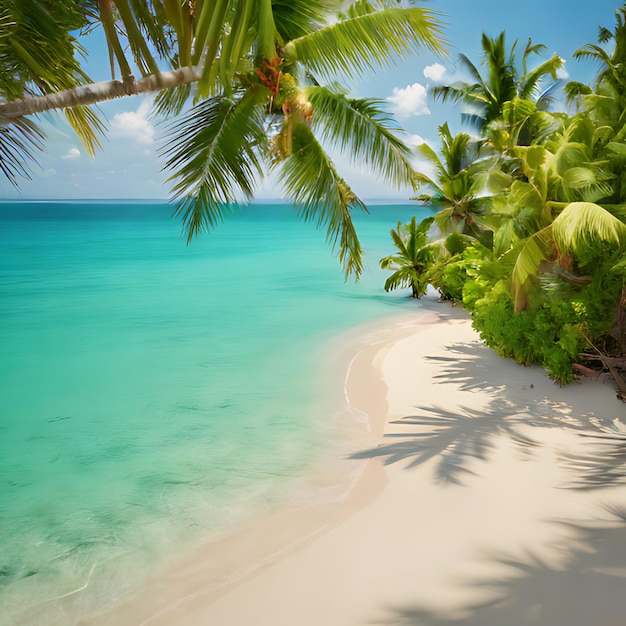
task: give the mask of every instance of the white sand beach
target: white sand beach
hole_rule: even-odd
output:
[[[456,626],[513,626],[527,624],[550,626],[622,626],[626,621],[626,427],[624,404],[617,399],[611,381],[586,379],[560,389],[538,368],[525,368],[498,356],[482,345],[464,310],[426,299],[414,314],[394,318],[370,332],[351,364],[346,382],[346,397],[352,407],[369,415],[370,432],[356,440],[351,458],[337,460],[347,473],[358,468],[361,475],[348,496],[279,512],[215,544],[208,545],[151,585],[144,595],[97,622],[119,626],[363,626],[367,625]]]

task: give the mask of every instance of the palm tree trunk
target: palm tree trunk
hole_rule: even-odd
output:
[[[184,84],[198,81],[202,72],[195,66],[181,68],[150,75],[139,80],[135,80],[132,76],[123,81],[112,80],[89,84],[47,95],[28,97],[0,104],[0,120],[39,113],[54,109],[60,109],[82,105],[88,105],[125,96],[154,92]]]

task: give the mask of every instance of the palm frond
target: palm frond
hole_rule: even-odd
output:
[[[191,53],[193,40],[192,35],[192,17],[189,5],[181,3],[180,0],[163,0],[163,8],[168,21],[172,26],[176,34],[176,38],[178,57],[181,66],[191,66]]]
[[[176,49],[179,53],[179,65],[188,65],[192,42],[191,33],[192,19],[190,3],[178,1],[179,6],[175,16],[168,5],[173,5],[175,0],[153,0],[149,2],[145,0],[128,0],[128,5],[132,14],[132,18],[136,25],[135,35],[145,38],[147,47],[138,42],[134,45],[140,49],[147,66],[151,65],[150,56],[155,62],[159,59],[164,60],[171,64],[175,64]],[[126,31],[130,39],[130,31]],[[174,22],[169,18],[174,17]],[[175,24],[180,28],[176,29]]]
[[[106,132],[106,125],[97,115],[93,110],[88,107],[82,106],[76,106],[64,109],[64,113],[70,125],[81,141],[87,152],[91,157],[95,156],[96,150],[101,148],[100,137],[104,136]]]
[[[416,273],[414,269],[410,267],[401,267],[387,278],[384,284],[384,290],[387,292],[400,288],[406,288],[411,287],[413,281],[416,277]],[[390,269],[387,266],[383,267],[381,259],[381,269]]]
[[[34,152],[43,150],[43,134],[33,122],[26,118],[13,118],[11,122],[0,124],[0,170],[13,186],[18,187],[18,178],[30,179],[30,165],[36,161]]]
[[[429,88],[429,94],[435,99],[439,99],[444,103],[449,100],[453,102],[463,101],[466,96],[466,89],[467,85],[464,83],[457,83],[450,85],[437,85]]]
[[[540,80],[545,76],[549,74],[555,82],[557,78],[556,73],[558,69],[562,67],[565,62],[556,53],[552,57],[529,72],[525,74],[518,93],[519,97],[526,99],[530,98],[538,92],[538,85]]]
[[[543,44],[533,44],[531,38],[529,38],[523,54],[522,63],[522,71],[524,75],[528,73],[527,67],[528,59],[531,54],[540,54],[546,50],[546,46]]]
[[[448,179],[448,174],[445,165],[431,146],[426,143],[421,143],[416,149],[416,151],[435,167],[439,175],[439,179]],[[441,187],[426,175],[421,173],[417,176],[419,181],[430,185],[437,190]]]
[[[412,184],[414,173],[409,159],[411,152],[395,134],[399,129],[392,119],[384,110],[382,101],[373,99],[351,99],[340,93],[334,92],[325,87],[313,87],[307,89],[307,95],[314,109],[313,124],[315,129],[320,128],[322,138],[331,142],[350,154],[353,161],[366,164],[392,184],[398,187]]]
[[[257,58],[269,60],[276,56],[276,29],[271,0],[256,0],[258,7],[257,42]],[[241,0],[249,3],[252,0]]]
[[[167,146],[162,152],[166,159],[166,168],[173,172],[169,180],[174,182],[172,193],[179,201],[175,215],[182,215],[189,241],[202,230],[210,228],[223,219],[223,210],[228,208],[239,199],[239,194],[249,199],[253,193],[257,178],[263,175],[263,169],[259,154],[264,153],[266,138],[264,126],[265,109],[268,93],[264,87],[257,85],[244,92],[237,92],[232,97],[218,96],[208,99],[193,107],[185,117],[171,125],[165,139]]]
[[[225,34],[221,47],[219,61],[219,72],[222,85],[226,92],[231,92],[234,79],[242,58],[246,58],[251,48],[254,37],[253,21],[254,13],[254,6],[252,1],[237,2],[231,21],[229,32]]]
[[[511,282],[512,288],[515,294],[516,311],[524,310],[526,304],[526,297],[529,287],[532,282],[538,275],[540,266],[542,262],[554,256],[554,246],[552,236],[552,224],[537,232],[526,240],[519,252],[517,256],[511,277]]]
[[[461,64],[471,75],[484,92],[491,92],[488,86],[485,82],[478,69],[470,59],[465,55],[461,53],[459,57]]]
[[[191,97],[193,88],[191,83],[186,83],[176,87],[159,91],[155,98],[153,112],[158,117],[166,118],[171,116],[174,117],[180,115]]]
[[[391,8],[341,21],[289,42],[284,50],[287,61],[299,61],[312,73],[328,78],[340,74],[352,77],[366,74],[379,67],[387,67],[397,59],[402,59],[423,49],[442,55],[445,51],[445,43],[442,36],[442,24],[437,14],[427,9],[415,8]]]
[[[611,66],[611,58],[605,50],[599,46],[592,44],[588,44],[573,52],[572,56],[576,59],[585,58],[592,58],[597,60],[608,66]]]
[[[159,70],[157,62],[153,55],[147,42],[146,34],[146,30],[141,28],[145,23],[146,13],[151,21],[152,16],[147,10],[144,3],[131,2],[131,0],[115,0],[115,6],[117,13],[123,25],[127,36],[127,40],[135,61],[143,76],[154,73],[158,73]],[[134,4],[139,6],[131,6]]]
[[[109,51],[111,71],[111,77],[115,77],[115,68],[114,61],[117,61],[122,78],[130,77],[132,72],[116,27],[116,20],[111,3],[106,0],[98,0],[100,19],[105,35]]]
[[[554,238],[561,250],[571,250],[576,253],[583,248],[599,241],[604,241],[619,247],[626,244],[626,225],[616,217],[599,205],[589,202],[573,202],[568,205],[555,219],[552,225]]]
[[[337,172],[334,165],[307,125],[299,120],[294,120],[292,135],[292,152],[281,164],[280,177],[288,196],[293,200],[296,212],[307,221],[316,221],[318,228],[326,228],[327,238],[334,248],[338,248],[340,261],[346,276],[353,275],[358,279],[363,270],[362,249],[352,221],[351,211],[355,209],[366,210],[366,207]]]
[[[42,93],[49,93],[55,90],[72,88],[84,82],[87,78],[74,55],[75,40],[68,30],[73,27],[78,29],[84,20],[71,2],[65,10],[63,4],[57,6],[53,3],[45,3],[37,0],[26,2],[11,3],[3,12],[3,18],[0,24],[3,36],[1,41],[0,58],[0,68],[3,74],[0,78],[0,85],[4,96],[10,99],[22,97],[26,85],[35,86]],[[18,89],[18,93],[6,90],[9,85]],[[6,80],[11,77],[17,77],[18,81]]]
[[[571,103],[580,96],[592,94],[592,89],[587,85],[583,83],[576,81],[569,81],[565,86],[566,99],[568,103]]]
[[[216,0],[212,2],[204,2],[201,7],[195,30],[194,50],[192,56],[192,64],[202,64],[202,74],[198,84],[198,90],[201,96],[205,97],[213,92],[217,65],[216,61],[220,45],[222,41],[231,0]],[[241,0],[247,2],[252,0]]]
[[[329,18],[335,11],[339,3],[335,0],[317,0],[313,3],[309,0],[273,0],[272,5],[277,32],[282,40],[286,42],[305,36],[322,26],[327,25]]]

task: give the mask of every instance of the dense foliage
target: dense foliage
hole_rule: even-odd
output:
[[[485,78],[465,56],[461,60],[477,81],[435,88],[433,96],[472,104],[472,115],[465,118],[481,133],[477,140],[464,133],[452,136],[447,124],[440,127],[441,157],[427,145],[420,149],[437,173],[432,179],[421,173],[418,178],[426,190],[415,199],[436,212],[430,233],[419,254],[431,262],[421,269],[420,284],[427,282],[437,288],[443,297],[461,302],[472,315],[473,324],[484,340],[500,354],[524,364],[540,363],[562,385],[574,378],[573,363],[600,364],[610,370],[624,393],[618,370],[625,366],[626,234],[626,6],[617,10],[615,30],[601,29],[602,43],[611,42],[612,53],[597,45],[586,45],[575,54],[579,57],[591,56],[602,64],[596,83],[590,86],[570,82],[566,87],[571,113],[548,111],[554,88],[555,73],[562,62],[556,55],[529,71],[527,64],[529,56],[543,49],[529,43],[524,52],[521,69],[516,65],[515,44],[507,54],[503,33],[495,39],[483,36],[486,67]],[[551,82],[541,91],[548,77]]]

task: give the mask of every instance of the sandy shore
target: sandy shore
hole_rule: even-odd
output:
[[[398,318],[373,331],[351,363],[346,381],[346,398],[353,410],[369,415],[370,431],[356,441],[350,458],[340,460],[346,471],[359,474],[354,489],[343,498],[282,511],[218,543],[206,546],[142,596],[97,624],[171,626],[363,626],[372,624],[494,626],[539,625],[548,626],[624,626],[626,619],[626,411],[609,382],[586,380],[563,389],[554,385],[539,368],[522,368],[483,347],[463,310],[427,300],[419,314]]]

